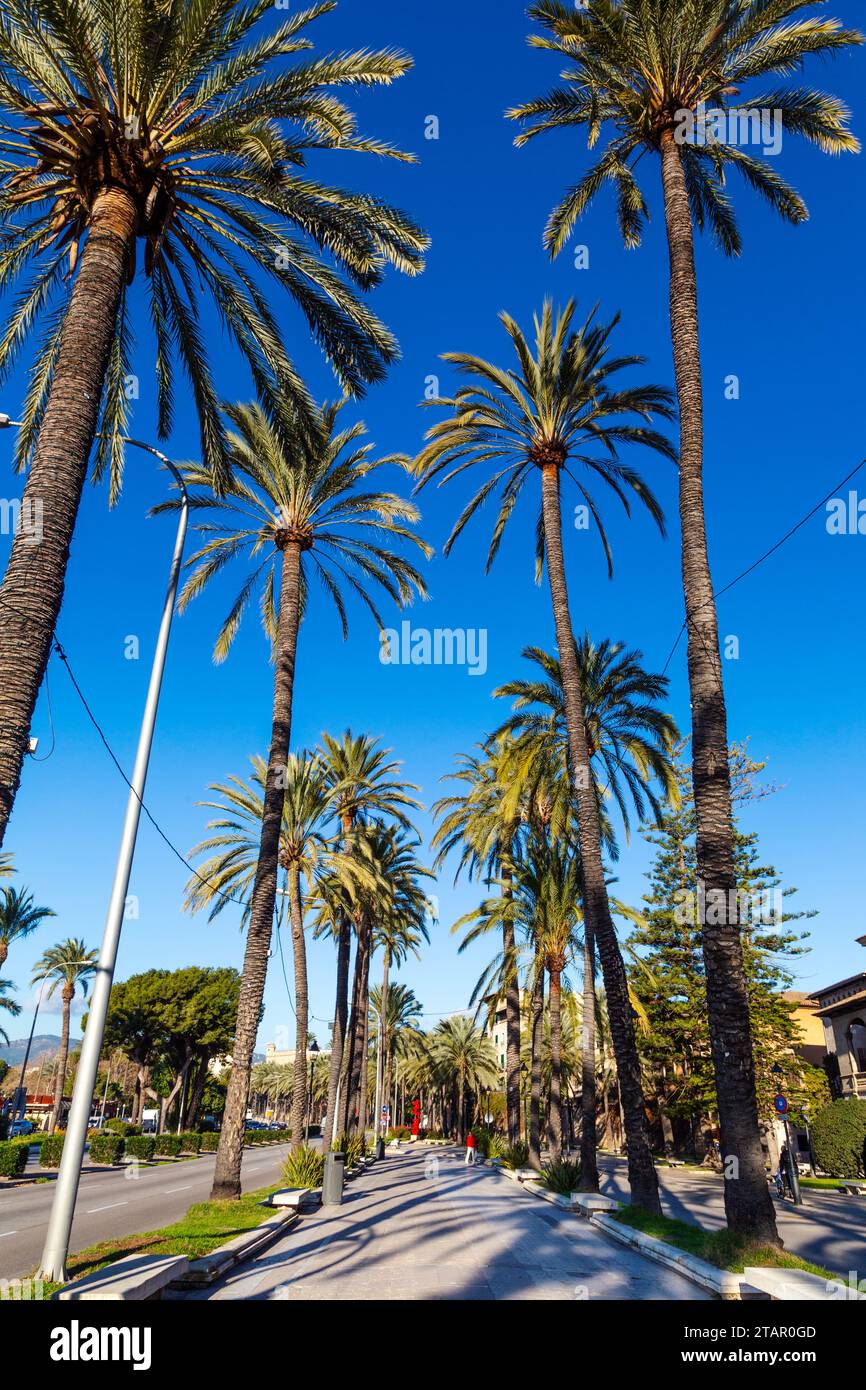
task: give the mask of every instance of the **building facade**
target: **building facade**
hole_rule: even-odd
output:
[[[827,1068],[834,1097],[866,1099],[866,971],[860,972],[812,993],[817,1006],[817,1015],[823,1023],[825,1045],[828,1059]],[[861,946],[866,947],[866,935],[856,939]]]

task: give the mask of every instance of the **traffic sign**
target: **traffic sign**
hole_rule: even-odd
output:
[[[774,1100],[774,1107],[777,1113],[783,1116],[788,1113],[788,1102],[786,1097],[779,1093]]]

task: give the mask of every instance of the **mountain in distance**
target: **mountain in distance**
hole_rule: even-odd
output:
[[[61,1040],[59,1035],[34,1035],[32,1042],[28,1067],[38,1062],[42,1057],[53,1056],[57,1053]],[[7,1046],[0,1046],[0,1060],[5,1060],[10,1067],[21,1066],[27,1047],[27,1038],[11,1040]],[[69,1049],[71,1053],[80,1047],[81,1039],[70,1039]]]

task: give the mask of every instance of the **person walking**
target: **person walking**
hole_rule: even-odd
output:
[[[474,1167],[476,1159],[476,1142],[474,1136],[470,1130],[466,1140],[466,1144],[465,1165]]]

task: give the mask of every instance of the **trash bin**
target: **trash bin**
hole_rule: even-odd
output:
[[[322,1196],[322,1205],[340,1205],[342,1201],[344,1181],[346,1154],[341,1152],[327,1153],[325,1160]]]
[[[378,1161],[379,1160],[383,1159],[385,1154],[385,1145],[384,1138],[380,1136],[376,1143],[376,1151],[375,1155]]]

